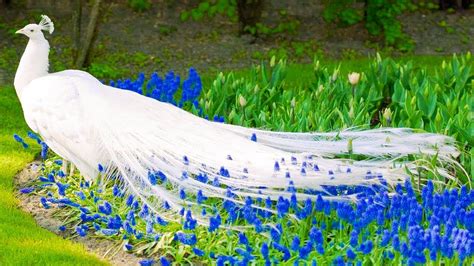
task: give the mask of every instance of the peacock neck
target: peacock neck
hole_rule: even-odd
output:
[[[44,76],[48,74],[49,61],[48,57],[49,53],[49,43],[43,36],[42,38],[30,39],[22,56],[15,76],[14,85],[18,96],[21,101],[21,94],[24,88],[33,80],[40,77]]]

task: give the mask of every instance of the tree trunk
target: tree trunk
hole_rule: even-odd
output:
[[[6,7],[9,7],[11,3],[11,0],[0,0],[0,4],[1,4]]]
[[[248,27],[255,27],[258,22],[260,21],[263,9],[263,0],[237,0],[237,7],[239,22],[239,35],[246,33],[251,33]]]
[[[457,4],[456,2],[458,1],[454,0],[439,0],[439,6],[440,10],[445,10],[451,8],[456,8]]]
[[[463,9],[469,9],[469,8],[471,4],[471,0],[462,0],[462,1],[461,5]]]
[[[78,55],[80,47],[81,33],[81,29],[82,7],[82,1],[80,0],[74,0],[74,4],[73,19],[72,17],[73,23],[73,29],[72,33],[73,45],[73,64],[77,67]]]
[[[76,62],[76,67],[79,68],[83,67],[89,54],[91,45],[97,25],[98,16],[100,10],[101,0],[95,0],[92,9],[88,25],[85,33],[84,42],[82,42],[82,46],[78,54],[78,58]]]

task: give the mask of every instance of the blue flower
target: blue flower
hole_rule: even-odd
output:
[[[85,237],[87,235],[88,229],[89,229],[87,225],[83,225],[79,226],[76,226],[76,230],[77,234],[81,237]]]
[[[28,194],[34,191],[36,189],[33,187],[27,187],[20,189],[20,193],[24,194]]]
[[[65,184],[57,182],[56,184],[58,189],[58,194],[62,196],[65,196],[65,193],[66,189],[70,187],[70,185],[69,184]]]
[[[357,230],[352,230],[352,232],[350,234],[350,244],[352,247],[356,247],[358,246],[359,232],[358,234]]]
[[[322,255],[326,254],[325,253],[325,252],[324,248],[322,244],[318,244],[316,247],[317,252]]]
[[[297,236],[296,235],[293,239],[291,246],[291,250],[295,251],[299,250],[300,244],[300,238]]]
[[[132,210],[128,212],[126,218],[126,220],[130,222],[131,224],[135,226],[136,225],[135,212]]]
[[[104,201],[104,203],[100,205],[99,206],[98,208],[99,212],[100,212],[106,215],[110,215],[112,212],[112,206],[106,201]]]
[[[140,261],[139,260],[139,264],[142,266],[151,266],[155,264],[153,263],[155,263],[153,259],[144,259]]]
[[[372,251],[373,245],[372,241],[370,240],[365,241],[364,243],[360,244],[360,251],[366,255],[370,253]]]
[[[153,172],[148,172],[148,179],[151,184],[152,185],[156,185],[157,183],[157,179],[155,175],[156,174],[151,173]]]
[[[202,190],[198,190],[198,192],[196,198],[197,203],[200,204],[207,199],[203,194]]]
[[[48,147],[46,143],[45,142],[41,142],[41,155],[42,159],[46,159],[48,151]]]
[[[132,226],[129,221],[125,221],[123,224],[123,227],[126,233],[131,235],[134,234],[134,230]]]
[[[13,136],[15,140],[16,141],[20,143],[25,149],[29,147],[28,146],[20,136],[16,134],[13,135]]]
[[[244,245],[248,245],[249,243],[247,238],[244,233],[240,232],[238,234],[239,239],[239,243]]]
[[[257,137],[255,133],[252,133],[250,140],[254,142],[257,142]]]
[[[120,188],[116,185],[114,185],[113,188],[113,195],[116,197],[121,197],[121,192]]]
[[[193,219],[192,214],[190,210],[188,210],[186,214],[186,216],[184,224],[184,229],[192,230],[195,229],[197,224],[197,220]]]
[[[311,242],[309,240],[304,246],[299,249],[299,258],[302,259],[306,259],[311,251],[312,251],[313,247]]]
[[[264,259],[265,258],[267,261],[269,258],[269,248],[267,243],[263,243],[261,249],[261,253]]]
[[[191,245],[191,246],[196,244],[197,242],[197,238],[195,234],[186,234],[181,232],[177,232],[175,235],[176,240],[177,240],[186,245]]]
[[[215,217],[211,217],[210,220],[210,224],[208,230],[209,232],[213,232],[217,230],[220,227],[221,223],[221,218],[219,214],[218,213]]]
[[[297,158],[293,156],[291,158],[291,163],[294,165],[298,164],[297,163]]]
[[[193,251],[198,257],[201,257],[205,255],[205,252],[202,250],[195,247],[194,246]]]
[[[318,195],[316,202],[316,210],[319,211],[323,211],[325,206],[325,203],[321,195]]]
[[[167,180],[167,176],[161,171],[158,171],[156,175],[155,175],[158,179],[159,181],[160,179],[161,183],[163,183]]]
[[[318,228],[314,227],[312,227],[309,233],[309,237],[313,244],[318,245],[322,245],[323,243],[323,237],[322,233]]]
[[[230,173],[229,173],[228,169],[227,169],[222,166],[221,167],[219,171],[219,175],[223,176],[224,177],[230,177]]]
[[[101,229],[100,232],[105,235],[108,236],[115,235],[119,232],[118,231],[117,229]]]
[[[284,199],[281,195],[278,199],[277,204],[276,204],[278,216],[281,217],[285,216],[289,211],[290,204],[288,200]]]
[[[347,258],[350,260],[351,260],[355,259],[356,255],[352,249],[350,248],[349,248],[346,253]]]
[[[185,189],[180,189],[179,194],[180,198],[184,200],[186,198],[186,194],[184,190]]]
[[[343,256],[339,256],[335,258],[333,262],[333,265],[338,266],[345,265],[344,260],[342,257]]]
[[[273,247],[277,250],[283,253],[283,255],[282,260],[285,261],[289,260],[291,257],[291,255],[289,249],[286,247],[277,243],[273,243]]]
[[[301,168],[301,172],[300,170],[301,175],[305,176],[306,175],[306,171],[305,168]]]
[[[282,230],[282,226],[281,224],[277,224],[276,228],[273,228],[273,226],[270,230],[270,234],[273,241],[278,243],[280,241],[281,237]]]
[[[120,229],[122,226],[122,222],[123,224],[121,217],[117,215],[113,216],[115,217],[110,217],[107,222],[107,228],[112,229]]]
[[[79,204],[75,202],[68,198],[60,198],[62,199],[58,199],[57,198],[56,203],[70,206],[72,207],[79,208],[80,206]]]
[[[381,244],[379,245],[383,246],[387,246],[390,241],[391,237],[390,232],[389,230],[384,230],[384,232],[382,237]]]
[[[274,171],[280,171],[280,167],[278,161],[275,161],[274,166]]]
[[[164,226],[168,225],[168,222],[160,217],[158,215],[156,218],[156,221],[159,225]]]
[[[41,144],[42,141],[41,140],[37,135],[30,131],[28,131],[27,136],[32,139],[35,140],[37,140],[35,141],[39,144]]]
[[[167,258],[163,256],[161,257],[160,258],[160,262],[162,266],[169,266],[172,264],[166,259]]]
[[[147,205],[145,204],[143,204],[142,208],[139,214],[139,215],[141,218],[145,218],[149,216],[150,212],[149,214],[149,209]]]

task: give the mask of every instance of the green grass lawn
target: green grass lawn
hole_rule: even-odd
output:
[[[83,246],[64,239],[38,226],[32,216],[19,209],[13,185],[13,178],[26,164],[34,159],[35,154],[39,151],[38,147],[31,149],[25,150],[11,137],[15,132],[24,136],[28,128],[24,120],[20,105],[14,90],[10,87],[0,88],[0,214],[0,265],[96,265],[107,264],[95,256],[87,253]]]
[[[370,62],[372,61],[374,57],[361,57],[363,58],[340,60],[322,58],[319,60],[322,67],[326,67],[331,70],[339,67],[339,73],[342,77],[347,78],[347,75],[352,72],[364,72],[368,70]],[[435,69],[439,69],[443,61],[449,61],[453,56],[417,55],[412,56],[396,57],[392,57],[397,63],[402,64],[409,62],[411,62],[415,68],[423,68],[430,74],[435,74]],[[293,63],[289,62],[288,65],[286,81],[297,86],[301,85],[304,87],[308,86],[310,82],[314,81],[314,77],[313,64],[307,64]],[[199,74],[206,74],[202,76],[203,80],[203,84],[211,84],[218,73],[201,73]],[[234,71],[235,75],[238,77],[245,77],[249,75],[250,68],[242,69]],[[132,76],[136,74],[132,72]],[[386,58],[383,55],[382,58]]]

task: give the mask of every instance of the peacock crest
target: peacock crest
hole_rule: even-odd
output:
[[[54,29],[54,24],[49,17],[45,15],[41,15],[41,19],[42,18],[38,25],[41,26],[41,29],[50,33],[51,34],[53,33]]]

